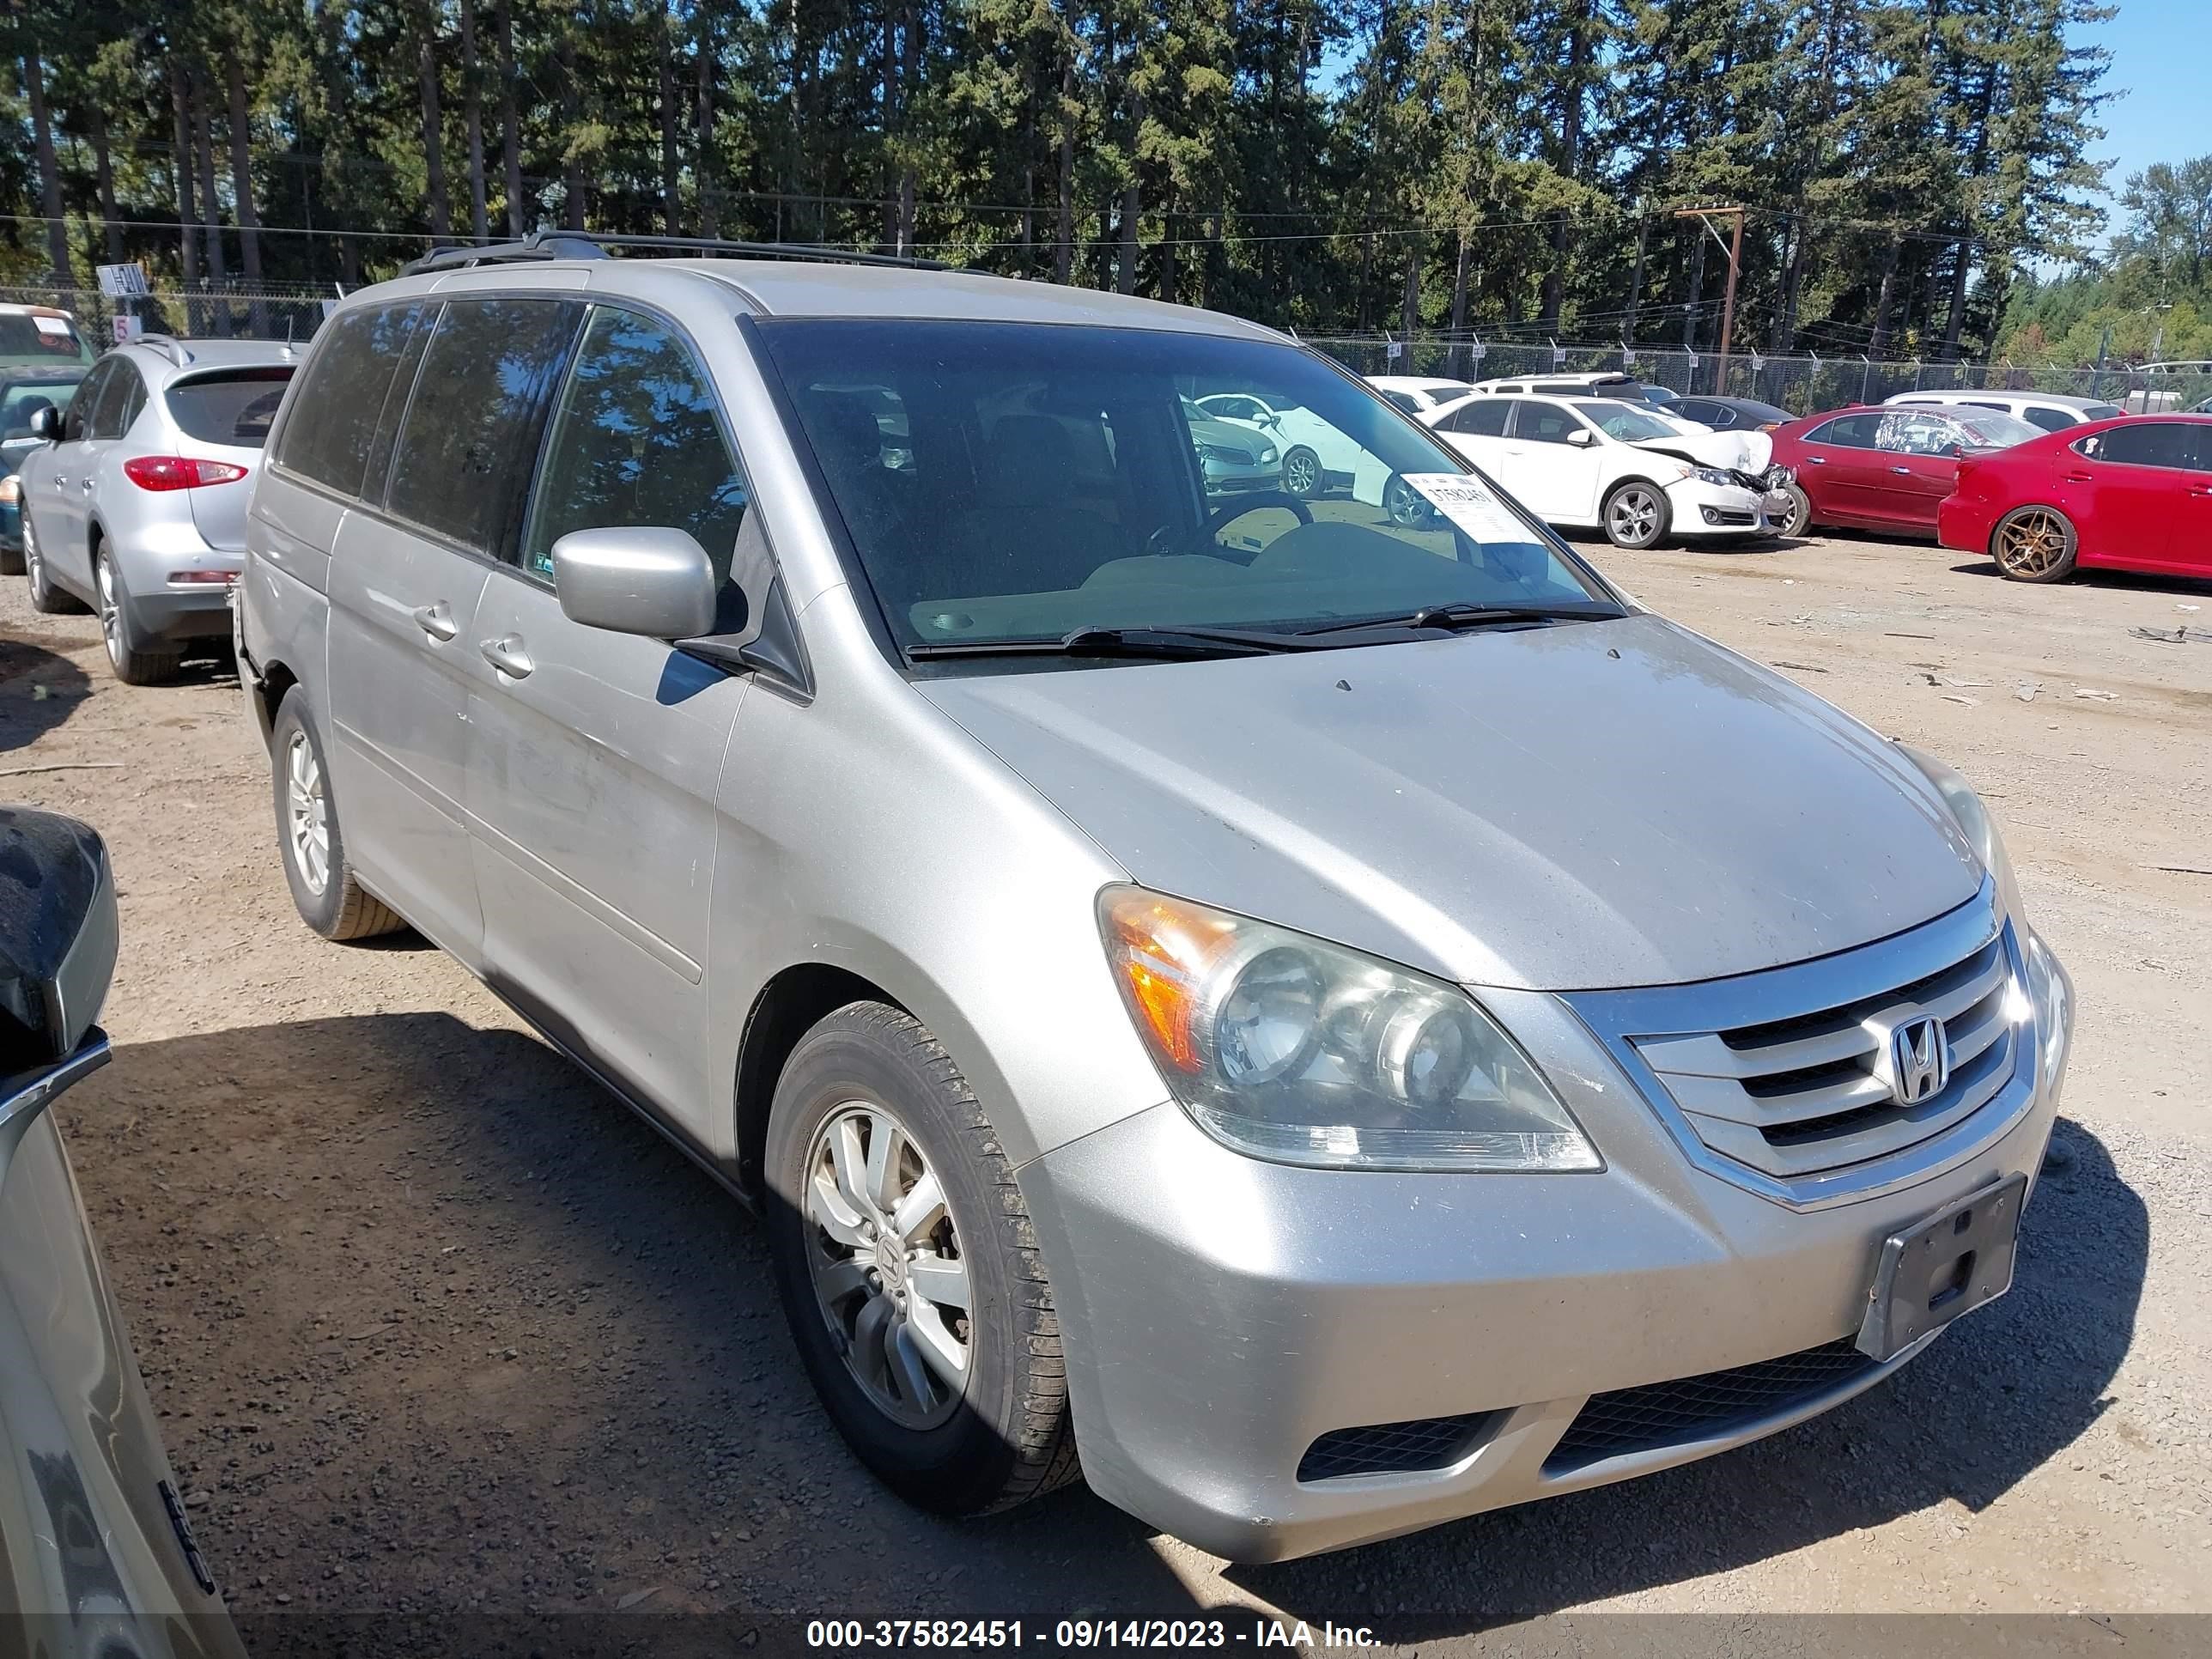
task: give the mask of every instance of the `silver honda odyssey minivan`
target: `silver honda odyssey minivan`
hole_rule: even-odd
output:
[[[1328,1549],[1679,1464],[1782,1429],[1875,1384],[2010,1282],[2016,1229],[2049,1133],[2069,1042],[2071,985],[2025,917],[1996,828],[1958,775],[1637,604],[1372,390],[1286,337],[1225,316],[1085,290],[880,262],[616,257],[578,237],[432,256],[336,311],[287,394],[254,495],[236,616],[243,682],[269,747],[280,856],[303,918],[330,939],[419,928],[762,1213],[799,1358],[854,1454],[912,1502],[973,1514],[1073,1480],[1211,1552],[1258,1561]],[[1383,489],[1214,491],[1187,408],[1231,392],[1330,428]]]

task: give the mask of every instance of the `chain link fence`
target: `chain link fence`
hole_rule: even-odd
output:
[[[138,319],[139,331],[185,337],[228,337],[307,341],[319,326],[336,295],[265,285],[253,289],[236,283],[216,288],[167,289],[133,298],[115,299],[96,289],[22,286],[0,287],[0,302],[53,306],[71,313],[82,335],[98,351],[115,343],[114,319],[120,313]]]
[[[1731,354],[1723,367],[1717,353],[1669,348],[1482,342],[1435,337],[1400,339],[1376,337],[1309,338],[1306,342],[1360,374],[1391,374],[1470,380],[1565,374],[1624,373],[1682,394],[1729,395],[1771,403],[1800,416],[1855,403],[1878,403],[1899,392],[1959,389],[2069,394],[2098,398],[2136,412],[2186,410],[2212,396],[2212,369],[2200,366],[2148,371],[2125,368],[2069,369],[1845,357]]]

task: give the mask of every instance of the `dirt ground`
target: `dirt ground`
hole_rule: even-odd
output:
[[[1961,767],[2001,816],[2033,916],[2077,976],[2081,1019],[2058,1142],[2068,1159],[2030,1212],[2015,1293],[1966,1321],[1894,1381],[1818,1422],[1696,1468],[1271,1569],[1233,1568],[1160,1537],[1079,1489],[998,1520],[954,1525],[909,1512],[873,1487],[817,1413],[779,1317],[762,1236],[707,1180],[557,1057],[447,958],[411,939],[351,949],[318,941],[294,917],[275,851],[269,779],[226,657],[192,663],[175,686],[131,690],[108,676],[92,619],[31,614],[19,579],[0,582],[0,795],[82,815],[107,836],[122,887],[124,951],[107,1014],[117,1062],[64,1103],[62,1121],[204,1543],[258,1651],[313,1646],[288,1616],[385,1608],[412,1620],[423,1651],[462,1613],[703,1613],[735,1648],[789,1636],[792,1617],[1135,1615],[1245,1607],[1373,1626],[1393,1642],[1452,1652],[1533,1615],[1566,1612],[2086,1611],[2115,1616],[2212,1610],[2212,644],[2149,641],[2135,631],[2212,629],[2212,586],[2103,577],[2045,591],[2000,582],[1987,564],[1908,543],[1820,540],[1751,553],[1591,553],[1644,600]]]

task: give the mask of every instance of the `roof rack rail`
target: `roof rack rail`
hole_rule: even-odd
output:
[[[602,259],[615,247],[684,251],[736,257],[778,258],[936,270],[949,269],[940,262],[913,257],[811,245],[641,234],[588,234],[574,232],[539,230],[517,240],[479,246],[447,246],[436,247],[402,268],[404,276],[468,268],[480,264],[561,258]]]
[[[195,360],[193,355],[182,341],[168,334],[149,332],[135,335],[122,343],[148,345],[161,350],[175,366],[180,368],[187,367]]]

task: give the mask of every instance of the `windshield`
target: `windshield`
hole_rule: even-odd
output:
[[[1680,435],[1676,427],[1626,402],[1608,401],[1577,401],[1573,406],[1608,436],[1626,443]]]
[[[1295,345],[1211,336],[1074,325],[914,320],[764,319],[757,325],[868,579],[901,645],[931,647],[977,640],[1057,640],[1079,629],[1210,626],[1278,629],[1442,606],[1571,604],[1610,598],[1561,545],[1373,392]],[[1194,399],[1254,398],[1279,417],[1264,434],[1207,417]],[[1234,458],[1219,455],[1228,434],[1241,441]]]
[[[62,377],[45,380],[15,380],[0,383],[0,439],[27,436],[30,412],[42,403],[62,408],[67,404],[84,372],[79,369]]]

